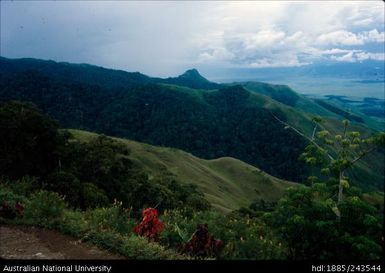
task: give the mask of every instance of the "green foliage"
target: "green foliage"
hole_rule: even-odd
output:
[[[280,109],[281,113],[280,117],[285,118],[305,132],[310,130],[310,120],[300,111],[306,108],[309,113],[315,109],[318,114],[327,115],[331,113],[312,101],[303,98],[286,86],[249,82],[241,84],[252,91],[246,99],[243,92],[238,86],[226,86],[207,87],[221,90],[216,92],[154,83],[172,83],[191,86],[190,83],[207,83],[207,80],[201,78],[197,71],[191,70],[183,76],[164,80],[151,78],[139,73],[130,73],[86,65],[63,64],[30,59],[16,60],[1,58],[0,101],[21,100],[32,101],[60,122],[61,126],[68,128],[80,128],[116,136],[121,136],[140,141],[158,145],[180,148],[207,159],[224,156],[232,156],[254,165],[273,175],[293,181],[305,181],[309,173],[305,164],[296,160],[305,146],[303,139],[288,130],[283,130],[270,114],[271,109]],[[371,180],[359,186],[370,188],[382,188],[383,176],[381,170],[369,169],[362,167],[360,176],[353,179],[358,181],[363,177]],[[237,109],[232,111],[231,107],[226,107],[226,96],[229,106],[234,101]],[[218,98],[222,103],[215,104],[209,98]],[[271,96],[274,100],[261,96],[255,92]],[[283,150],[281,143],[285,143]],[[275,100],[287,105],[282,105]]]
[[[209,206],[197,189],[190,186],[180,185],[177,181],[157,178],[150,181],[148,175],[143,172],[141,168],[133,163],[128,156],[130,152],[126,145],[102,135],[84,143],[79,142],[71,138],[71,134],[66,131],[59,132],[52,120],[40,113],[33,105],[13,102],[0,107],[1,124],[7,127],[0,132],[9,131],[4,137],[5,141],[0,143],[5,155],[0,158],[0,166],[5,175],[15,181],[13,175],[17,173],[18,181],[12,183],[11,188],[20,193],[27,195],[28,191],[32,192],[41,189],[54,191],[63,196],[66,203],[73,208],[85,208],[105,206],[114,199],[122,201],[126,207],[133,207],[136,212],[147,206],[154,206],[159,203],[162,209],[187,206],[197,209],[205,209]],[[27,175],[38,175],[37,179],[27,177]],[[29,144],[27,138],[32,140]],[[45,171],[36,172],[37,169]]]
[[[116,252],[123,255],[129,259],[161,260],[166,259],[170,260],[177,259],[184,259],[187,257],[178,254],[174,251],[166,249],[162,246],[156,243],[149,243],[146,238],[141,237],[134,235],[121,236],[120,234],[109,231],[104,232],[94,232],[90,233],[87,239],[91,242],[102,247]]]
[[[301,138],[289,130],[285,130],[271,117],[270,110],[260,107],[253,99],[253,95],[239,86],[224,87],[218,91],[199,91],[180,87],[157,84],[136,85],[129,88],[124,85],[119,89],[111,90],[103,86],[95,86],[99,79],[80,84],[78,75],[72,75],[75,82],[69,77],[64,80],[59,80],[53,76],[46,76],[50,71],[41,72],[36,66],[34,71],[21,72],[15,76],[11,74],[0,80],[0,102],[15,99],[32,101],[60,122],[61,126],[68,128],[77,128],[100,132],[110,135],[124,137],[156,145],[179,148],[207,159],[229,156],[237,158],[254,165],[275,176],[295,181],[302,181],[306,176],[306,165],[296,160],[305,145]],[[286,143],[283,148],[281,143]]]
[[[116,199],[123,202],[124,207],[131,207],[137,212],[144,207],[158,205],[160,210],[184,206],[188,206],[197,209],[207,209],[209,205],[197,188],[190,185],[184,185],[168,177],[154,177],[150,179],[146,173],[128,157],[130,152],[126,145],[122,143],[105,136],[98,136],[93,138],[88,142],[71,141],[66,148],[63,158],[63,168],[67,171],[72,173],[82,181],[88,181],[80,185],[79,198],[78,204],[83,208],[102,206],[106,203],[106,195],[110,201]],[[79,187],[73,185],[68,187],[72,189]],[[66,185],[72,184],[67,182]]]
[[[82,186],[80,195],[81,197],[80,203],[82,208],[90,208],[103,207],[108,205],[109,204],[109,200],[104,190],[103,190],[99,188],[94,184],[90,183],[83,183]]]
[[[333,134],[324,129],[316,133],[316,137],[309,145],[301,155],[300,160],[305,161],[312,169],[312,175],[309,179],[311,183],[323,181],[329,181],[327,182],[337,181],[340,188],[344,189],[350,187],[349,176],[349,170],[361,159],[377,149],[384,149],[381,145],[384,133],[379,133],[369,137],[363,137],[359,131],[349,131],[349,126],[350,124],[348,120],[343,120],[342,123],[343,126],[341,134]],[[318,178],[314,171],[314,168],[319,168],[321,171]],[[342,194],[341,189],[338,198],[341,202]],[[316,121],[316,125],[315,130],[319,125],[320,120]]]
[[[277,204],[276,202],[272,202],[266,201],[263,199],[259,199],[255,201],[248,207],[251,209],[255,211],[262,211],[264,212],[273,211]]]
[[[130,211],[123,209],[119,203],[109,208],[97,208],[93,210],[83,211],[66,209],[63,199],[57,193],[46,191],[40,191],[34,194],[28,199],[23,196],[16,195],[8,188],[0,184],[0,202],[5,200],[11,203],[22,202],[26,208],[26,216],[21,220],[14,220],[8,224],[16,223],[37,225],[48,228],[54,228],[83,240],[89,241],[99,246],[118,253],[132,259],[184,259],[189,258],[179,254],[156,243],[150,243],[144,238],[133,235],[132,230],[136,222],[130,216]]]
[[[12,101],[8,103],[0,105],[0,173],[14,179],[20,178],[26,175],[35,176],[45,176],[57,166],[58,159],[57,152],[58,145],[64,141],[57,131],[58,126],[54,121],[40,112],[33,104]]]
[[[27,204],[28,200],[24,195],[21,195],[16,193],[9,187],[2,184],[0,184],[0,206],[5,203],[9,204],[13,209],[15,207],[16,203]]]
[[[298,94],[289,87],[285,85],[274,85],[265,83],[257,82],[247,82],[241,84],[246,87],[248,89],[256,92],[261,93],[274,99],[284,104],[291,106],[295,106],[300,97],[299,96]]]
[[[166,229],[161,235],[162,242],[171,247],[179,248],[190,240],[198,224],[207,223],[211,234],[213,234],[214,238],[222,240],[224,244],[224,248],[221,252],[220,259],[280,259],[285,257],[285,250],[281,243],[274,238],[268,227],[258,219],[251,219],[237,214],[227,215],[212,211],[200,212],[191,212],[184,210],[174,210],[165,212],[161,219],[166,224]]]
[[[25,216],[28,220],[37,225],[44,227],[51,228],[56,227],[61,220],[66,205],[63,199],[59,194],[52,192],[42,190],[37,192],[31,196],[30,201],[28,205],[25,209]]]
[[[117,232],[123,234],[127,234],[132,232],[132,230],[136,223],[136,220],[132,218],[130,211],[121,207],[121,204],[115,203],[112,207],[94,208],[96,209],[86,211],[85,218],[89,224],[89,226],[92,230],[99,231],[112,231]]]
[[[104,136],[99,136],[84,142],[72,138],[68,132],[59,132],[56,123],[44,115],[34,106],[27,103],[11,102],[0,106],[0,170],[3,177],[0,186],[0,202],[6,202],[13,206],[18,202],[25,206],[25,218],[16,221],[57,229],[115,251],[131,258],[155,259],[186,258],[173,252],[191,239],[198,224],[207,223],[211,234],[224,242],[224,248],[219,257],[225,259],[349,259],[379,259],[381,255],[383,218],[378,209],[364,201],[360,190],[351,185],[350,169],[376,145],[384,146],[384,133],[368,138],[363,137],[359,131],[348,131],[349,121],[343,121],[343,133],[337,134],[320,126],[321,119],[312,119],[321,128],[311,146],[307,147],[300,158],[311,167],[311,187],[300,186],[288,190],[278,204],[257,200],[248,207],[226,215],[211,210],[203,195],[195,186],[180,183],[171,176],[152,177],[130,156],[131,152],[123,143]],[[167,85],[150,85],[106,92],[104,88],[69,82],[64,83],[35,72],[22,72],[19,78],[0,79],[0,97],[2,101],[19,98],[35,101],[67,127],[89,128],[115,135],[121,135],[155,144],[178,147],[208,158],[230,155],[260,166],[272,174],[297,180],[307,175],[307,169],[296,160],[304,145],[303,140],[290,130],[285,130],[274,119],[269,110],[256,106],[252,94],[238,85],[214,91],[200,91]],[[132,234],[133,227],[138,223],[136,218],[142,207],[155,206],[165,214],[160,217],[166,226],[161,235],[161,245],[150,243]],[[272,97],[279,95],[284,104],[296,104],[296,97],[267,91]],[[274,115],[285,121],[284,112],[274,111]],[[344,198],[336,197],[337,189],[345,193]],[[181,79],[188,84],[191,77]],[[228,186],[222,183],[220,191]],[[270,179],[256,181],[268,183]],[[107,206],[113,199],[115,204]],[[86,209],[81,211],[72,208]]]
[[[86,233],[90,231],[90,227],[89,222],[86,218],[86,216],[84,212],[77,210],[71,210],[67,209],[63,211],[62,219],[61,217],[59,224],[58,222],[57,228],[64,233],[79,238],[83,237]]]
[[[195,69],[191,69],[189,70],[188,70],[183,74],[175,78],[160,79],[156,81],[158,81],[162,83],[175,84],[175,85],[184,86],[197,89],[217,89],[221,87],[221,85],[209,81],[200,75],[198,71]]]
[[[63,196],[66,203],[73,207],[78,207],[81,191],[81,186],[80,182],[73,174],[62,171],[52,173],[48,176],[46,180],[48,184],[46,188],[52,191],[54,191]]]
[[[165,177],[161,178],[159,177],[150,182],[160,185],[154,188],[154,199],[152,200],[157,200],[158,208],[161,212],[165,209],[182,208],[190,208],[196,210],[206,210],[210,208],[210,205],[202,193],[198,189],[196,185],[190,184],[184,184],[177,182],[174,178]]]
[[[318,194],[325,195],[325,187],[321,187],[322,191],[318,193],[314,189],[303,186],[295,188],[289,188],[284,196],[279,202],[276,210],[270,214],[265,215],[268,222],[277,229],[277,233],[287,245],[289,252],[289,258],[294,259],[325,259],[332,258],[334,253],[329,253],[328,250],[333,247],[337,236],[335,226],[335,216],[329,204],[318,197]]]
[[[313,188],[302,186],[288,189],[285,195],[279,202],[277,208],[274,212],[265,215],[266,221],[276,230],[277,234],[287,245],[289,254],[289,258],[299,260],[319,259],[323,260],[327,259],[346,260],[366,260],[379,259],[381,256],[381,247],[382,227],[381,217],[378,210],[364,201],[358,196],[350,196],[345,199],[338,208],[341,215],[341,220],[337,222],[336,213],[336,203],[329,197],[333,195],[331,189],[324,184],[314,184]]]
[[[24,176],[19,179],[15,180],[11,180],[11,179],[3,177],[1,178],[0,176],[0,185],[2,185],[9,189],[14,193],[21,196],[25,196],[28,197],[37,190],[41,187],[40,182],[38,177],[37,177]]]
[[[358,116],[348,112],[344,110],[339,108],[340,107],[335,106],[329,102],[323,101],[325,100],[315,99],[314,101],[326,109],[347,119],[351,121],[353,121],[362,123],[365,121],[360,117]]]

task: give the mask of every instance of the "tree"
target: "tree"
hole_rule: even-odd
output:
[[[44,177],[58,166],[58,147],[63,144],[64,139],[59,132],[57,123],[47,116],[43,115],[37,107],[30,103],[11,101],[0,106],[0,173],[13,179],[17,179],[27,175]]]
[[[334,204],[330,197],[334,191],[324,183],[316,183],[310,187],[302,186],[289,188],[279,202],[276,209],[271,213],[266,213],[264,217],[267,221],[275,230],[277,234],[287,246],[289,259],[298,260],[328,260],[332,259],[339,260],[368,260],[379,259],[382,254],[382,226],[383,218],[378,210],[363,200],[359,192],[350,190],[344,200],[339,207],[342,216],[340,221],[336,221],[335,215],[333,211]]]
[[[375,150],[384,145],[385,133],[380,133],[366,138],[361,136],[360,132],[356,131],[348,131],[349,121],[345,120],[342,121],[343,127],[342,133],[333,135],[327,130],[322,130],[316,133],[316,129],[319,125],[320,119],[315,120],[316,126],[313,132],[313,136],[309,145],[301,155],[300,158],[313,167],[311,168],[317,167],[321,168],[321,173],[328,177],[329,181],[337,181],[338,186],[337,201],[336,205],[333,209],[337,216],[337,219],[340,220],[341,214],[339,207],[343,200],[343,191],[350,186],[349,179],[348,170],[353,168],[356,163],[364,157]],[[309,179],[312,183],[318,178],[313,175]]]
[[[365,202],[359,190],[349,184],[349,171],[364,157],[377,149],[383,149],[385,141],[385,133],[382,132],[368,137],[362,137],[359,132],[348,130],[349,122],[345,120],[342,122],[343,128],[340,134],[332,134],[327,130],[323,129],[317,132],[322,127],[320,118],[313,119],[314,125],[312,136],[307,136],[289,124],[280,120],[280,122],[285,124],[287,129],[291,129],[309,141],[309,145],[305,149],[300,158],[312,167],[312,175],[308,178],[311,183],[310,187],[301,186],[287,190],[274,212],[265,214],[265,217],[276,230],[279,236],[283,238],[288,247],[288,256],[293,259],[325,259],[352,260],[379,259],[382,254],[381,242],[382,238],[383,219],[378,209]]]
[[[317,133],[317,129],[322,128],[321,124],[322,120],[320,117],[313,118],[314,126],[312,136],[310,137],[300,131],[296,128],[280,119],[272,113],[271,113],[276,120],[285,125],[285,129],[291,129],[309,141],[309,145],[305,149],[304,153],[301,154],[300,159],[304,161],[312,167],[312,175],[308,178],[311,184],[317,181],[318,177],[314,173],[314,167],[320,168],[322,173],[328,177],[329,182],[337,181],[338,185],[337,202],[333,209],[339,221],[341,217],[341,213],[339,209],[343,199],[343,191],[350,186],[349,182],[348,171],[360,160],[377,149],[383,149],[385,146],[385,133],[383,132],[367,137],[362,137],[359,131],[348,131],[349,120],[342,120],[343,127],[342,134],[337,134],[333,135],[327,130],[322,130]]]

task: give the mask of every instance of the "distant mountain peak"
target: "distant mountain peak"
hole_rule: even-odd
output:
[[[190,69],[186,71],[181,75],[178,77],[183,77],[196,78],[208,80],[206,79],[201,75],[197,69],[193,68],[194,69]]]
[[[187,70],[182,74],[177,77],[172,77],[165,79],[159,79],[159,82],[167,83],[199,89],[217,89],[221,87],[221,85],[210,81],[201,75],[197,69],[193,68],[188,70]]]

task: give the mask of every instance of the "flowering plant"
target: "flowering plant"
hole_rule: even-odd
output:
[[[133,231],[137,234],[141,236],[145,236],[149,241],[157,241],[158,239],[159,234],[163,231],[165,226],[164,225],[158,218],[158,213],[157,209],[153,208],[148,208],[143,210],[142,215],[142,221],[136,226],[135,226]]]
[[[208,224],[197,224],[197,228],[189,242],[184,246],[184,252],[194,256],[200,257],[217,256],[219,252],[223,246],[223,241],[214,238],[214,236],[209,233],[208,228]]]

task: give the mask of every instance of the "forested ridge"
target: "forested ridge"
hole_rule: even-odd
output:
[[[277,117],[294,125],[305,134],[311,135],[314,125],[312,118],[317,115],[325,116],[325,126],[338,131],[338,119],[346,116],[344,110],[334,107],[332,112],[313,101],[299,95],[287,86],[252,82],[237,83],[224,85],[211,82],[203,77],[194,69],[187,71],[179,77],[163,79],[150,77],[137,72],[128,72],[110,69],[84,64],[59,63],[33,59],[13,59],[0,58],[0,102],[16,100],[33,102],[47,114],[57,120],[62,128],[77,128],[162,146],[179,148],[202,158],[211,159],[226,156],[234,157],[253,165],[277,177],[293,181],[305,182],[310,170],[305,163],[298,160],[301,152],[309,141],[294,131],[285,129],[283,124],[278,121]],[[357,167],[353,183],[368,190],[383,189],[383,158],[380,153],[375,153],[372,159],[377,162],[372,168],[370,162],[365,159]],[[375,131],[360,123],[352,126],[362,126],[356,129],[368,135]]]
[[[224,87],[216,91],[192,90],[160,84],[147,83],[134,87],[118,88],[108,88],[72,81],[68,82],[44,75],[36,70],[27,70],[13,74],[1,73],[0,84],[0,100],[4,102],[11,100],[33,101],[47,114],[59,121],[60,125],[66,128],[79,128],[115,136],[122,136],[135,140],[152,144],[180,148],[201,157],[209,159],[225,156],[234,157],[254,165],[275,176],[295,181],[303,181],[306,176],[306,166],[297,160],[306,143],[297,134],[286,130],[274,119],[269,111],[251,102],[252,94],[239,85]],[[285,115],[276,110],[275,114],[285,119]]]

